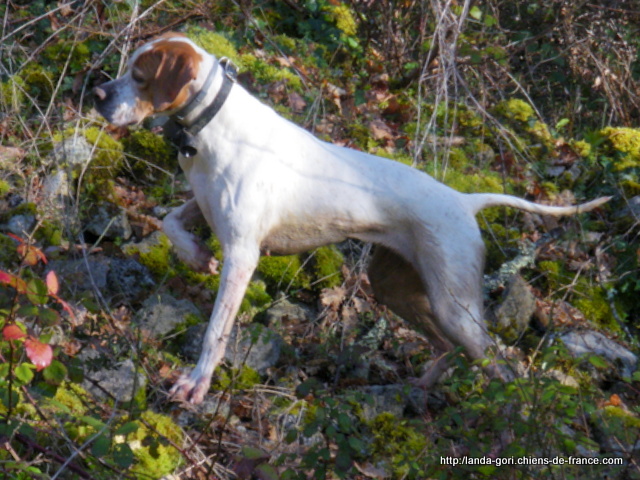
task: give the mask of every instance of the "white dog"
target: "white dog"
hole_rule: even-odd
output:
[[[474,359],[482,358],[492,343],[483,320],[481,286],[485,248],[474,215],[486,207],[504,205],[544,215],[570,215],[591,210],[609,200],[605,197],[575,207],[551,207],[500,194],[462,194],[442,184],[420,171],[387,159],[321,141],[308,132],[285,119],[236,84],[229,63],[215,58],[180,34],[166,34],[139,48],[132,56],[126,75],[95,88],[96,107],[110,123],[120,126],[140,123],[145,117],[158,114],[170,116],[177,127],[176,137],[180,145],[179,162],[193,188],[194,198],[172,212],[164,219],[164,230],[182,260],[197,270],[216,270],[210,252],[186,229],[206,219],[221,243],[224,257],[220,287],[204,341],[202,354],[194,370],[179,379],[170,391],[175,399],[200,403],[207,393],[214,368],[222,359],[234,319],[261,254],[294,254],[350,238],[378,244],[370,266],[371,283],[380,301],[417,327],[426,331],[439,349],[446,351],[459,344]],[[423,385],[429,384],[437,374],[432,372],[420,378]]]

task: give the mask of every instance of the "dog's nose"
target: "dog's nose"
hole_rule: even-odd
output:
[[[104,89],[103,89],[99,87],[95,87],[94,89],[93,87],[93,93],[94,95],[98,100],[103,101],[106,99],[107,95]]]

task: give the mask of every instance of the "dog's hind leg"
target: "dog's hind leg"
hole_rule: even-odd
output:
[[[377,300],[406,321],[415,329],[427,335],[437,357],[422,376],[417,380],[417,384],[426,388],[430,388],[448,367],[447,354],[455,347],[435,324],[432,310],[422,280],[411,264],[401,256],[389,248],[382,246],[376,246],[368,267],[368,276]]]
[[[415,262],[418,266],[418,272],[423,280],[433,315],[434,323],[452,344],[462,346],[466,354],[473,360],[490,358],[492,362],[484,368],[490,376],[497,377],[507,381],[514,378],[508,366],[499,361],[502,357],[497,343],[489,335],[483,313],[482,289],[482,276],[484,264],[484,245],[478,228],[475,224],[465,229],[452,229],[440,228],[437,244],[429,244],[418,250]]]

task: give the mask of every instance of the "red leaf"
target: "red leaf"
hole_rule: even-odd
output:
[[[3,332],[3,336],[5,340],[17,340],[26,337],[26,333],[18,326],[14,324],[10,325],[4,326]]]
[[[57,295],[59,288],[59,282],[56,273],[52,270],[47,273],[45,281],[48,289],[48,293],[51,295]]]
[[[2,271],[0,271],[0,283],[7,284],[11,285],[11,284],[13,277],[12,275],[6,272]]]
[[[40,341],[33,337],[29,337],[25,342],[25,348],[28,357],[35,366],[37,371],[39,371],[47,367],[51,364],[53,357],[53,352],[51,346]]]
[[[8,285],[16,289],[19,293],[23,294],[27,292],[27,285],[25,281],[20,278],[16,276],[0,270],[0,283]]]

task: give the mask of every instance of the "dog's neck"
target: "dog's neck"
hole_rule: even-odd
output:
[[[236,80],[237,70],[230,60],[225,57],[218,61],[214,61],[204,82],[195,95],[178,111],[170,115],[168,124],[165,124],[165,134],[179,149],[180,154],[186,157],[194,157],[197,153],[197,148],[195,138],[202,129],[213,119],[223,106]],[[222,78],[216,90],[211,88],[218,70],[222,71]]]

